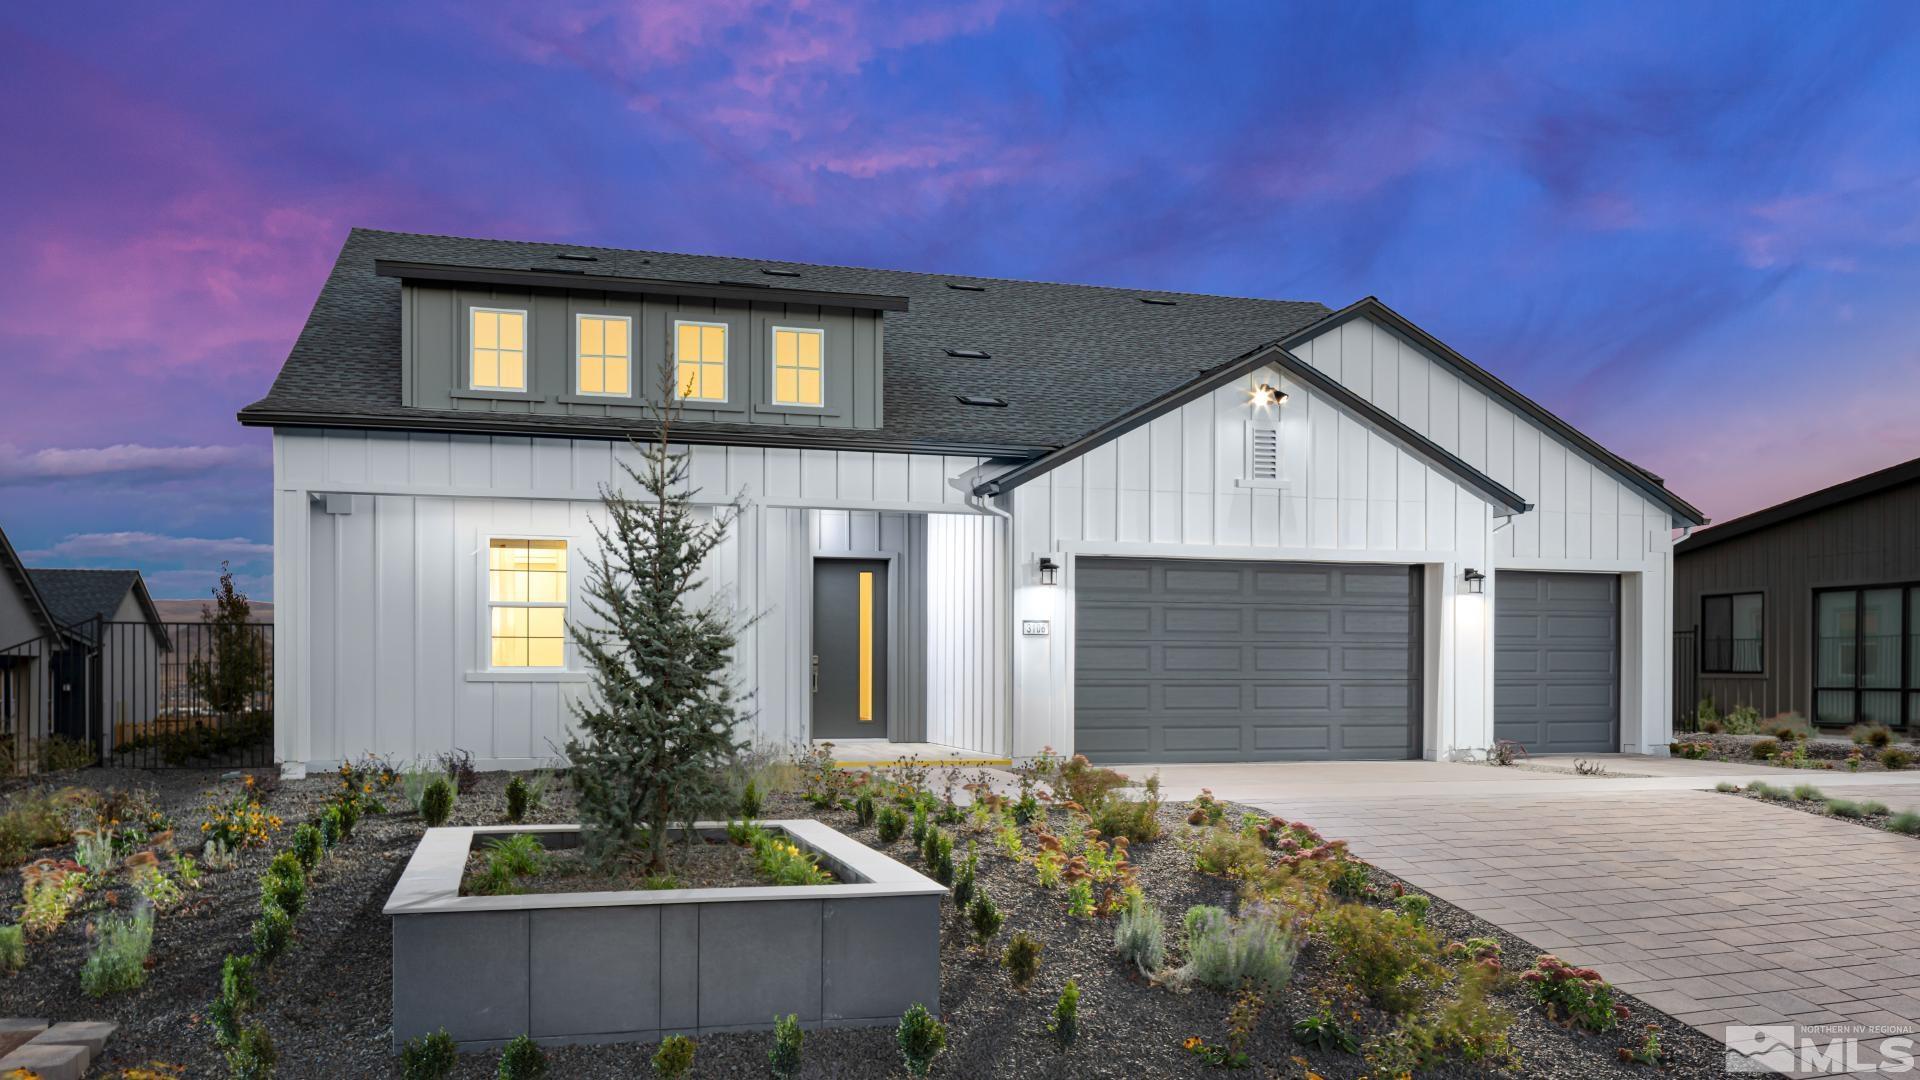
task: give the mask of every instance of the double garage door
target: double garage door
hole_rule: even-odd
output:
[[[1082,558],[1076,561],[1075,750],[1097,761],[1114,763],[1409,758],[1418,755],[1419,569],[1403,566]]]
[[[1408,566],[1083,558],[1076,562],[1075,749],[1100,763],[1411,759],[1420,755],[1421,570]],[[1532,752],[1602,752],[1619,747],[1618,579],[1605,575],[1500,572],[1496,585],[1496,734],[1522,742]]]

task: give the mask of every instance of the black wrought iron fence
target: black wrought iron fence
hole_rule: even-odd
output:
[[[109,622],[90,620],[51,636],[0,648],[0,772],[38,772],[96,764],[144,768],[175,767],[235,768],[270,765],[273,760],[273,627],[269,624]]]

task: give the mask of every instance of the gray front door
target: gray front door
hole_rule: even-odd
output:
[[[1419,569],[1406,566],[1097,558],[1079,558],[1075,566],[1075,750],[1099,762],[1202,762],[1334,759],[1406,759],[1418,754]]]
[[[1619,596],[1617,575],[1502,571],[1496,575],[1494,604],[1496,620],[1495,709],[1496,738],[1515,740],[1532,753],[1616,752],[1619,748]]]
[[[813,739],[887,738],[888,566],[885,560],[817,559],[814,572],[812,735]]]

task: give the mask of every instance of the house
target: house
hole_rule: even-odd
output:
[[[1872,721],[1912,732],[1920,726],[1920,458],[1847,481],[1696,532],[1675,546],[1676,620],[1692,630],[1697,695],[1725,710],[1746,704],[1766,715],[1796,711],[1824,728]]]
[[[46,705],[52,684],[51,664],[61,638],[61,629],[34,586],[29,573],[4,532],[0,530],[0,774],[10,773],[19,763],[29,760],[31,745],[45,734],[51,721],[51,711]]]
[[[1454,757],[1511,737],[1538,751],[1662,751],[1670,734],[1671,531],[1704,519],[1652,474],[1623,460],[1371,297],[1346,306],[354,230],[271,391],[239,416],[274,435],[277,757],[296,770],[372,751],[407,759],[460,746],[495,768],[554,758],[585,680],[562,627],[576,617],[598,495],[655,429],[649,406],[665,390],[683,399],[673,432],[706,504],[742,503],[734,535],[711,567],[709,587],[749,615],[734,661],[762,743],[861,738],[925,741],[1001,757],[1052,747],[1109,762]]]

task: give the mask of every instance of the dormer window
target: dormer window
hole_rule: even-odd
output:
[[[576,335],[576,389],[582,395],[628,396],[630,392],[631,342],[631,320],[625,316],[583,315],[577,316]]]
[[[725,324],[682,321],[675,321],[675,338],[676,389],[680,399],[690,401],[723,402],[727,400],[727,347],[728,328]]]
[[[475,307],[471,309],[470,340],[470,389],[521,392],[527,389],[526,372],[526,310]]]
[[[817,329],[774,327],[773,332],[773,403],[779,405],[818,407],[823,404],[823,384],[822,357],[824,332]]]

